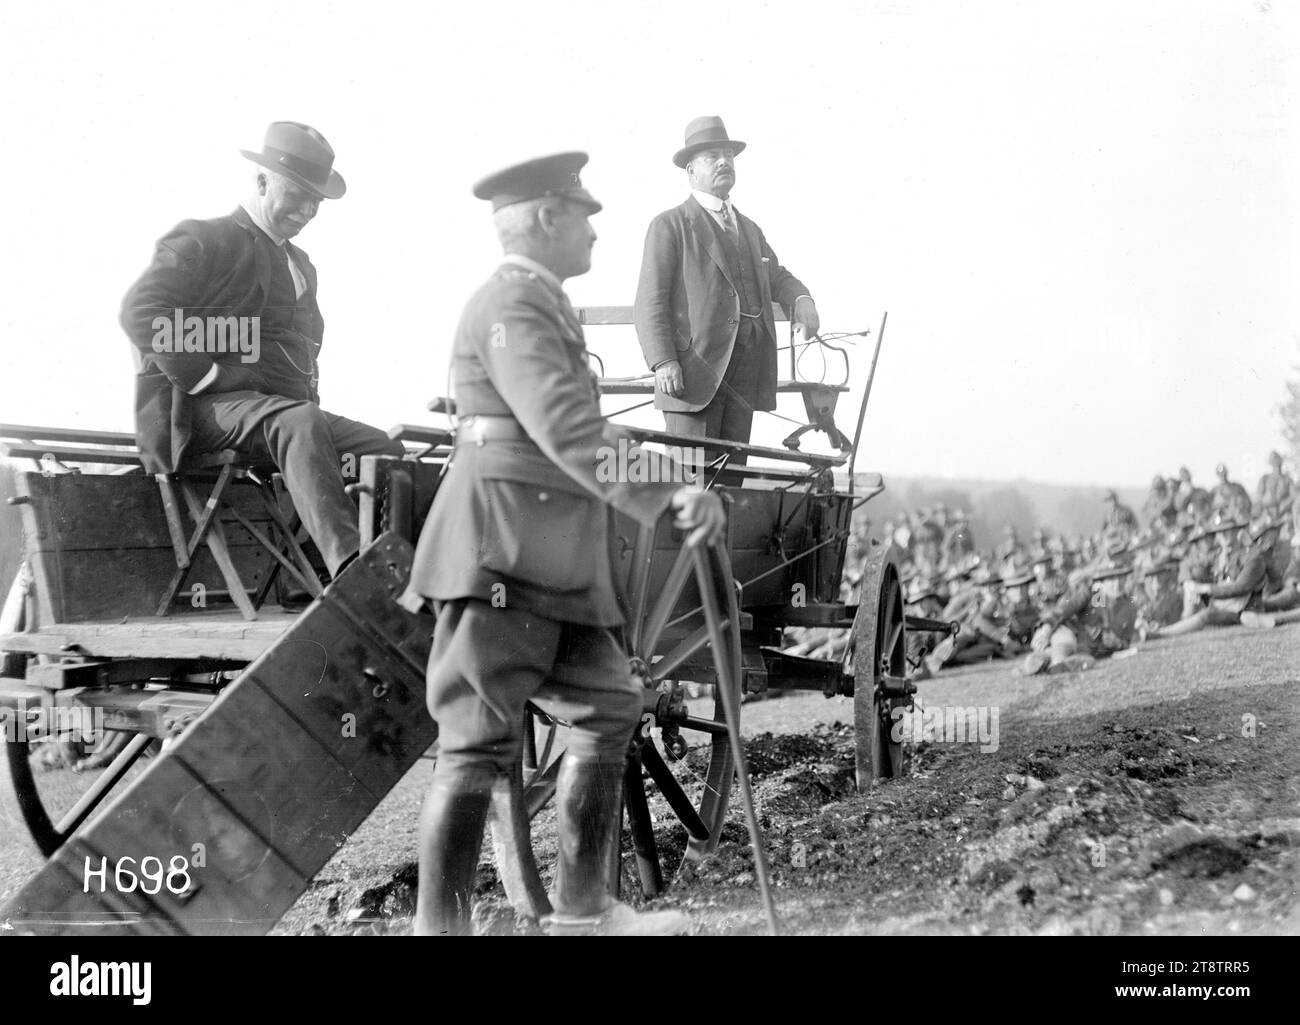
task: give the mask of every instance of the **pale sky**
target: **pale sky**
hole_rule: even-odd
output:
[[[267,121],[306,120],[327,135],[349,188],[296,239],[316,264],[326,325],[321,394],[326,408],[377,424],[438,422],[423,407],[445,389],[449,345],[462,304],[497,262],[488,206],[469,195],[472,181],[508,162],[575,147],[592,154],[583,181],[602,202],[593,271],[568,283],[575,304],[631,304],[648,220],[686,197],[685,174],[670,163],[691,117],[717,113],[748,148],[738,159],[734,204],[760,224],[782,262],[811,287],[825,330],[873,330],[890,314],[857,468],[908,474],[1139,485],[1186,462],[1204,483],[1220,459],[1252,489],[1269,449],[1282,444],[1275,408],[1300,353],[1300,109],[1300,11],[1276,0],[1073,2],[678,3],[294,4],[258,1],[189,8],[147,3],[6,4],[0,50],[8,235],[0,278],[0,421],[130,430],[133,388],[130,348],[116,320],[122,294],[148,263],[154,241],[180,219],[228,214],[250,190],[254,167],[236,151],[259,148]],[[631,332],[590,330],[589,342],[616,375],[645,369]],[[838,422],[851,435],[871,351],[862,345]],[[790,425],[760,416],[754,440],[775,443]]]

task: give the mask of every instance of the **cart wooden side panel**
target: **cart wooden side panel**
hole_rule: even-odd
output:
[[[15,480],[23,522],[24,548],[36,582],[39,623],[64,623],[128,616],[153,616],[176,562],[156,481],[143,474],[43,474],[22,471]],[[246,530],[233,524],[226,527],[232,558],[246,586],[256,589],[273,566],[272,558]],[[189,584],[203,584],[215,603],[225,587],[223,577],[206,546],[195,553]],[[270,532],[269,516],[252,488],[230,487],[228,501],[263,533]]]
[[[432,632],[432,617],[409,614],[392,600],[405,589],[413,552],[407,543],[389,533],[379,538],[347,572],[217,699],[192,727],[133,784],[87,823],[17,895],[0,914],[4,927],[33,933],[263,933],[269,931],[338,848],[437,737],[424,704],[424,675]],[[148,857],[175,871],[158,884],[133,885]],[[116,879],[119,863],[130,873]]]

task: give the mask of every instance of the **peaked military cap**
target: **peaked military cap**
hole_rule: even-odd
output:
[[[579,172],[589,160],[587,153],[574,151],[537,158],[505,168],[483,178],[472,187],[475,198],[491,200],[494,213],[502,208],[518,203],[549,196],[563,197],[585,205],[590,213],[596,213],[603,207],[581,184]]]
[[[1126,576],[1132,572],[1132,567],[1128,566],[1122,566],[1112,565],[1099,568],[1092,572],[1091,577],[1094,582],[1102,581],[1119,577]]]

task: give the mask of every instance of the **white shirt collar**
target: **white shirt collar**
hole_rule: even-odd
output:
[[[283,247],[286,241],[285,237],[277,233],[262,217],[259,210],[249,201],[244,201],[241,206],[256,226],[271,239],[276,246]]]
[[[507,253],[504,257],[504,262],[511,263],[531,272],[539,277],[559,293],[563,294],[563,285],[561,281],[551,270],[535,260],[522,254],[514,253]]]
[[[729,200],[725,200],[710,193],[699,190],[693,189],[690,192],[703,207],[711,212],[718,212],[725,206],[734,211],[734,207]]]

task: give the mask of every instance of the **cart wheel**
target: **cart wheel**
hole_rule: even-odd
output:
[[[22,722],[15,720],[13,739],[4,743],[5,755],[0,761],[0,807],[7,817],[25,825],[32,843],[44,856],[51,856],[64,842],[122,784],[134,779],[144,769],[139,760],[156,744],[149,735],[107,730],[94,746],[63,737],[31,741],[27,737]],[[15,580],[0,616],[0,633],[16,633],[35,628],[30,580],[23,566]],[[2,676],[17,679],[25,678],[29,655],[16,652],[0,652]],[[98,763],[94,769],[77,771],[82,760]]]
[[[864,567],[859,605],[852,629],[845,665],[852,667],[854,687],[856,750],[856,783],[859,790],[864,789],[873,781],[897,777],[901,773],[902,743],[893,739],[894,709],[908,705],[909,697],[886,694],[883,676],[903,677],[906,671],[906,635],[903,598],[896,550],[889,546],[871,554]]]
[[[726,731],[722,687],[730,688],[734,707],[740,709],[740,637],[738,597],[725,548],[706,547],[708,580],[696,579],[691,551],[682,548],[664,581],[651,593],[648,573],[630,594],[633,610],[647,610],[629,620],[628,643],[633,670],[650,693],[659,691],[662,684],[685,679],[714,684],[714,706],[712,719],[699,719],[674,710],[668,701],[669,717],[657,723],[655,713],[645,712],[633,742],[625,784],[625,803],[643,891],[650,898],[664,891],[663,873],[649,813],[644,774],[651,778],[688,834],[684,860],[696,862],[717,848],[735,774],[735,756]],[[690,796],[655,744],[654,727],[669,724],[678,735],[694,732],[708,748],[708,763],[696,799]],[[719,622],[708,621],[699,586],[709,586]],[[714,650],[707,639],[713,626],[728,638],[724,651]]]

